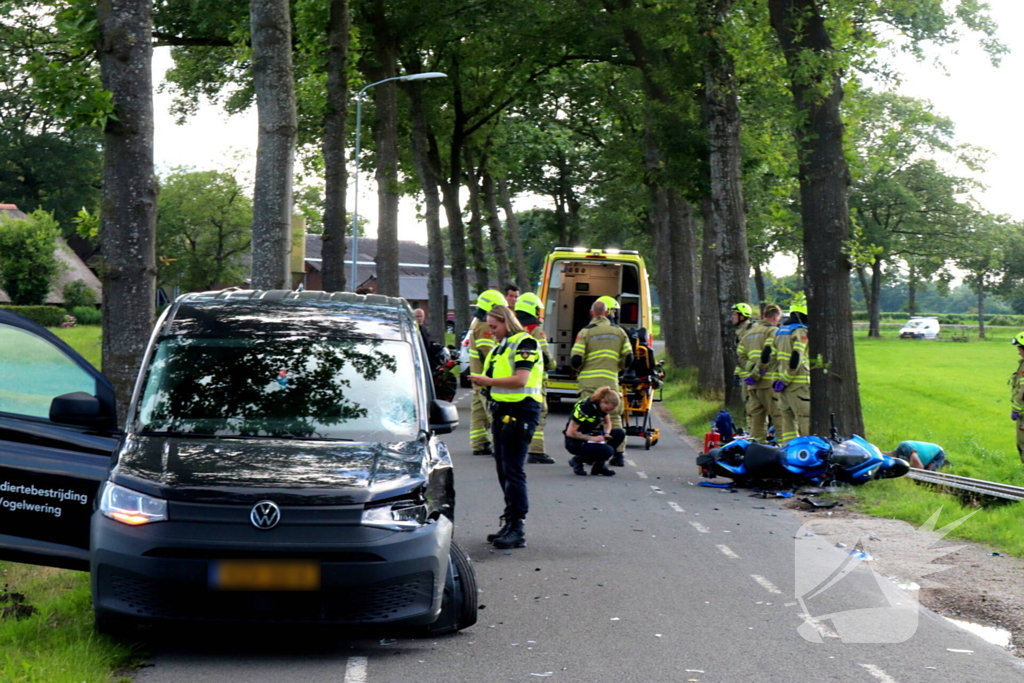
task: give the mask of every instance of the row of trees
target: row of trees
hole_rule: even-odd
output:
[[[6,34],[48,46],[45,64],[24,51],[12,62],[31,77],[34,92],[73,122],[99,125],[105,132],[101,239],[109,310],[138,317],[105,339],[104,367],[131,367],[153,312],[135,304],[151,295],[154,269],[150,62],[152,45],[172,45],[176,65],[168,76],[183,117],[206,98],[238,111],[255,103],[261,116],[252,234],[254,286],[275,287],[285,283],[293,154],[325,176],[323,226],[325,287],[343,289],[346,172],[351,90],[405,73],[443,71],[448,78],[424,83],[390,81],[373,88],[367,116],[369,153],[359,163],[376,175],[379,196],[378,271],[383,292],[397,294],[397,198],[403,191],[419,194],[431,249],[433,303],[441,303],[442,210],[445,218],[459,328],[466,326],[470,297],[467,269],[475,269],[477,287],[487,284],[487,233],[500,278],[512,253],[518,278],[525,280],[525,258],[519,259],[511,197],[526,192],[552,198],[557,242],[639,246],[650,255],[665,309],[665,341],[675,362],[696,367],[708,392],[730,393],[735,340],[724,316],[732,302],[745,299],[750,268],[759,274],[772,253],[783,249],[801,255],[812,324],[813,427],[821,431],[834,411],[848,431],[862,428],[852,344],[849,273],[879,248],[901,255],[897,247],[863,239],[869,229],[856,197],[847,198],[851,179],[870,175],[859,163],[866,150],[846,130],[892,132],[899,122],[870,108],[859,74],[885,72],[884,51],[952,41],[965,29],[979,33],[994,56],[1002,49],[990,37],[995,29],[975,1],[906,0],[899,3],[797,0],[673,0],[480,1],[384,0],[170,0],[91,5],[83,0],[20,1],[19,22],[3,21]],[[103,88],[94,81],[97,60]]]

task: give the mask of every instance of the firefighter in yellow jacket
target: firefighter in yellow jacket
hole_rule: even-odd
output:
[[[1012,342],[1017,348],[1020,359],[1017,369],[1011,377],[1009,383],[1011,387],[1011,419],[1015,421],[1017,450],[1023,464],[1024,462],[1024,331],[1013,338]]]
[[[514,309],[517,319],[523,327],[539,344],[545,372],[549,372],[555,369],[556,362],[550,349],[546,336],[542,327],[543,303],[537,295],[530,291],[519,296],[515,304]],[[556,461],[545,453],[544,432],[548,410],[545,390],[543,394],[544,399],[541,403],[541,413],[539,422],[529,446],[527,463],[540,464],[552,464]]]
[[[619,392],[619,373],[631,364],[633,358],[632,347],[627,333],[621,328],[612,324],[607,317],[608,305],[599,299],[593,302],[590,313],[593,321],[580,331],[571,350],[571,365],[578,373],[579,396],[586,399],[598,389],[605,386]],[[613,429],[623,429],[621,403],[610,415]],[[625,446],[624,441],[608,464],[623,467]]]
[[[765,346],[771,346],[778,329],[777,324],[782,313],[778,306],[772,304],[765,307],[762,320],[756,322],[739,344],[737,349],[739,366],[737,370],[746,389],[745,404],[751,438],[763,442],[767,440],[767,423],[769,416],[776,421],[772,387],[773,379],[768,373],[767,364],[762,362],[762,357]]]
[[[506,299],[499,291],[491,289],[483,292],[479,295],[474,312],[474,319],[469,330],[469,346],[470,374],[479,375],[483,373],[484,364],[489,353],[496,345],[486,322],[487,313],[497,305],[506,306]],[[474,385],[471,406],[470,439],[473,455],[485,456],[493,453],[489,440],[490,426],[490,415],[487,409],[487,402],[478,385]]]
[[[807,311],[806,304],[798,302],[791,306],[790,315],[786,322],[777,332],[774,338],[775,359],[773,387],[782,417],[781,434],[777,433],[779,444],[784,445],[797,436],[810,436],[810,383],[809,360],[807,354],[808,339],[806,322]]]

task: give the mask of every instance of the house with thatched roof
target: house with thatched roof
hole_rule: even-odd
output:
[[[57,238],[57,245],[55,251],[55,255],[63,267],[54,279],[45,301],[46,304],[59,305],[64,305],[63,289],[66,285],[77,280],[82,280],[96,295],[97,302],[102,300],[102,284],[96,276],[62,238]],[[0,204],[0,221],[8,219],[24,219],[28,216],[14,204]],[[0,304],[10,304],[10,298],[4,290],[0,289]]]

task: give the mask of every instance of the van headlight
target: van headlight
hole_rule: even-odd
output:
[[[100,504],[100,510],[105,516],[127,525],[136,526],[167,520],[167,504],[165,500],[146,495],[109,482],[104,489]]]
[[[427,506],[412,500],[401,500],[375,505],[369,503],[362,513],[362,524],[367,526],[399,531],[416,529],[428,524]]]

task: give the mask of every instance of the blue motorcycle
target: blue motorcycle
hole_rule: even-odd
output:
[[[904,460],[882,454],[878,448],[861,437],[854,435],[847,439],[808,436],[795,438],[783,447],[777,448],[740,438],[698,456],[697,461],[701,476],[707,478],[726,477],[732,479],[733,485],[742,487],[754,484],[776,484],[781,487],[824,486],[834,482],[859,485],[875,479],[901,477],[909,472],[909,464]]]

